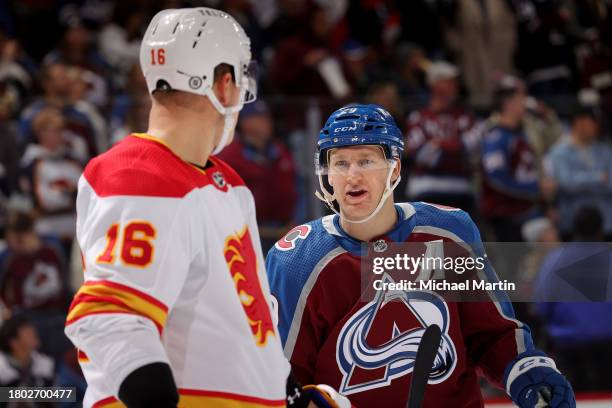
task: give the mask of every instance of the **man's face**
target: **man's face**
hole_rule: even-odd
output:
[[[61,148],[64,144],[64,138],[63,134],[65,126],[64,122],[62,117],[58,115],[36,131],[36,135],[40,144],[51,151],[56,151]]]
[[[599,131],[599,125],[596,119],[590,116],[582,116],[574,120],[574,124],[575,132],[585,143],[590,143],[594,142],[597,138]]]
[[[90,42],[91,38],[91,32],[83,26],[77,25],[77,26],[69,28],[66,32],[64,37],[67,47],[72,50],[72,49],[83,50],[87,48]]]
[[[449,105],[453,104],[457,98],[458,92],[458,84],[456,78],[437,79],[435,82],[431,84],[431,91],[437,98],[445,101]]]
[[[328,180],[333,189],[343,215],[352,220],[362,219],[370,215],[376,208],[386,188],[386,181],[390,165],[384,156],[382,148],[378,146],[354,146],[332,149],[328,154],[329,167]],[[399,166],[396,166],[391,182],[399,176]]]
[[[382,106],[393,115],[401,116],[400,101],[401,99],[398,90],[396,86],[392,84],[389,84],[379,89],[376,93],[372,95],[371,102]]]
[[[40,345],[40,340],[37,334],[36,330],[32,324],[26,324],[19,329],[17,336],[12,342],[13,348],[17,348],[20,350],[30,352],[36,350]]]
[[[71,80],[69,79],[67,67],[62,64],[55,64],[49,68],[49,78],[48,83],[44,84],[48,92],[58,96],[66,97],[69,93],[71,89]]]
[[[7,231],[6,236],[8,247],[13,251],[18,254],[29,254],[35,252],[39,248],[38,244],[38,240],[36,235],[34,231]]]
[[[516,91],[516,93],[505,102],[505,109],[515,117],[521,118],[525,115],[526,109],[527,93],[521,89]]]

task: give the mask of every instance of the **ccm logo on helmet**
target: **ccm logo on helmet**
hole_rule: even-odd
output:
[[[283,251],[287,251],[295,248],[296,244],[295,244],[298,239],[304,239],[308,236],[311,231],[311,225],[302,225],[295,227],[291,230],[282,238],[276,242],[275,247],[279,250]]]
[[[348,126],[346,127],[336,128],[334,131],[334,133],[340,132],[351,131],[355,131],[357,130],[357,126]]]

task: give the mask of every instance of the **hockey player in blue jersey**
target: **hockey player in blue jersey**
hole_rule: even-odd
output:
[[[534,348],[528,327],[515,319],[511,305],[503,293],[490,291],[485,302],[450,302],[429,293],[429,302],[410,303],[424,292],[408,291],[398,296],[397,292],[379,291],[372,300],[362,297],[361,275],[362,243],[369,242],[381,245],[406,242],[421,244],[438,241],[467,245],[475,253],[484,254],[478,229],[463,210],[419,202],[394,204],[392,194],[400,179],[400,160],[404,146],[401,133],[389,113],[377,105],[348,105],[330,115],[319,135],[315,163],[321,189],[318,196],[336,213],[291,229],[268,253],[266,264],[272,293],[275,298],[279,329],[285,353],[298,380],[304,383],[323,383],[331,385],[349,398],[355,407],[405,407],[414,361],[414,350],[426,326],[434,322],[442,326],[442,339],[423,403],[423,407],[483,407],[478,378],[478,371],[504,390],[520,408],[535,407],[539,400],[548,400],[549,407],[575,408],[573,391],[563,375],[556,369],[554,361]],[[485,268],[487,280],[498,280],[488,262]],[[413,349],[407,352],[408,338]]]

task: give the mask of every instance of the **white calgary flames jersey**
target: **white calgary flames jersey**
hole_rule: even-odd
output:
[[[91,161],[80,180],[77,204],[77,235],[84,261],[85,281],[73,300],[66,323],[66,333],[79,350],[79,359],[88,384],[84,407],[124,406],[117,399],[119,386],[128,374],[141,366],[155,362],[165,362],[171,366],[180,396],[179,407],[254,407],[285,406],[285,388],[290,366],[285,359],[270,307],[270,296],[258,234],[252,195],[238,175],[226,164],[213,157],[205,170],[184,162],[159,140],[144,134],[131,135],[107,152]]]

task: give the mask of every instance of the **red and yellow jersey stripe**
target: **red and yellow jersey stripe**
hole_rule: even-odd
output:
[[[222,408],[259,408],[282,407],[286,406],[285,400],[272,400],[224,392],[187,389],[179,389],[180,398],[178,408],[195,408],[199,407]],[[93,408],[126,408],[123,404],[113,397],[110,397],[94,403]]]
[[[77,350],[77,358],[80,364],[81,363],[87,363],[90,361],[88,357],[82,350],[78,349]]]
[[[109,281],[99,280],[101,281],[88,281],[83,284],[75,296],[70,307],[66,323],[67,326],[84,317],[97,314],[103,314],[118,313],[139,315],[151,319],[158,329],[161,334],[167,320],[168,310],[167,306],[158,300],[145,293],[125,285]]]

